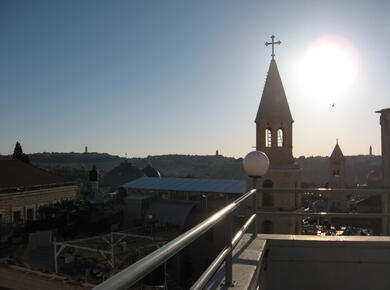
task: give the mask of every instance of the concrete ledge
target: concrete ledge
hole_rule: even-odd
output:
[[[306,235],[302,235],[280,234],[258,234],[258,238],[266,240],[283,240],[306,241],[334,241],[341,242],[345,241],[350,242],[356,241],[357,242],[390,242],[390,236],[326,236]]]
[[[234,250],[233,253],[233,281],[235,281],[234,289],[256,289],[257,285],[257,280],[259,275],[261,259],[263,258],[266,241],[259,236],[255,239],[251,237],[251,234],[245,234]],[[225,276],[224,263],[205,288],[206,289],[225,289],[230,288],[223,285]]]
[[[349,248],[370,248],[374,247],[379,248],[390,248],[390,237],[384,236],[325,236],[303,235],[288,235],[264,234],[260,234],[258,237],[267,241],[267,245],[270,246],[281,245],[291,247],[297,247],[301,246],[304,247],[324,247]]]
[[[390,238],[381,236],[316,236],[294,235],[262,235],[258,236],[267,241],[267,256],[266,260],[267,270],[263,272],[261,276],[265,289],[279,290],[292,289],[309,290],[313,289],[320,290],[326,290],[331,289],[336,290],[355,289],[386,290],[390,289],[390,282],[388,278],[390,271]]]

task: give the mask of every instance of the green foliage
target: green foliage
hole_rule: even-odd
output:
[[[63,200],[61,201],[57,201],[57,202],[41,206],[39,209],[40,216],[43,217],[51,217],[60,211],[68,211],[68,212],[76,210],[77,211],[81,209],[89,208],[90,207],[90,203],[86,201],[82,200]]]
[[[15,159],[19,159],[23,153],[22,147],[21,146],[19,142],[16,142],[15,148],[14,149],[13,158]]]

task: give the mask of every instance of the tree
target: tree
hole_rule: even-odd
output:
[[[22,148],[19,142],[16,142],[15,149],[14,147],[13,159],[18,159],[22,156],[23,152]]]
[[[14,152],[12,158],[15,159],[19,160],[28,164],[30,164],[30,161],[28,155],[24,153],[23,152],[22,148],[19,142],[16,142],[15,149],[14,147]]]

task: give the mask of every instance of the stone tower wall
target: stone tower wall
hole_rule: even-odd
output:
[[[389,109],[385,109],[378,112],[381,113],[380,119],[381,129],[382,156],[382,171],[384,186],[388,188],[390,187],[390,107]]]

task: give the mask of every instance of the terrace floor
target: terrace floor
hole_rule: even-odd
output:
[[[250,233],[245,235],[233,252],[233,281],[235,281],[234,289],[254,289],[259,285],[261,289],[273,290],[292,289],[308,290],[313,289],[365,289],[380,290],[390,289],[390,281],[388,277],[390,270],[390,237],[376,236],[319,236],[297,235],[273,235],[259,234],[256,238],[252,238]],[[222,267],[209,283],[207,289],[222,289],[227,288],[224,284],[224,268]]]

